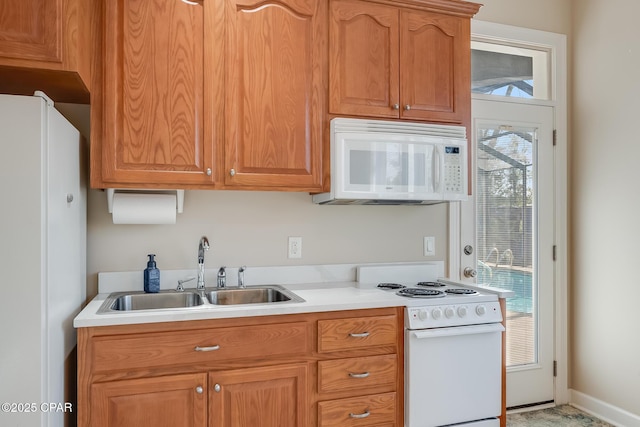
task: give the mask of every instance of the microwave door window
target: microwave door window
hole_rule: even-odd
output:
[[[407,186],[405,177],[406,167],[405,157],[402,148],[402,144],[385,144],[385,151],[379,152],[381,154],[377,174],[380,178],[380,182],[376,182],[376,187],[384,191],[403,191],[403,186]]]
[[[398,180],[397,176],[399,168],[394,164],[398,162],[393,159],[394,155],[390,155],[384,151],[378,151],[353,149],[349,151],[349,177],[347,190],[357,192],[376,193],[382,191],[393,182]]]
[[[429,146],[410,144],[408,147],[406,158],[406,165],[404,169],[406,172],[406,183],[407,191],[413,193],[418,192],[422,193],[427,192],[432,192],[430,180],[427,175],[428,174],[427,165],[431,161],[432,153],[431,147]]]
[[[375,144],[375,150],[370,145],[365,149],[353,147],[348,151],[348,182],[346,186],[346,191],[386,194],[386,196],[399,195],[416,192],[424,193],[433,191],[432,179],[430,177],[430,167],[433,155],[433,146],[409,143],[399,143],[388,142]]]

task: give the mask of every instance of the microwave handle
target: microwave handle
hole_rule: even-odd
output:
[[[434,192],[440,192],[441,180],[442,176],[441,175],[441,161],[442,163],[441,147],[436,144],[434,152],[433,166]]]

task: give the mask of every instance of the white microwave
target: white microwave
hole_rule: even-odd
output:
[[[468,168],[466,128],[462,126],[441,125],[343,118],[334,118],[331,122],[331,192],[312,195],[314,203],[324,204],[431,204],[446,201],[466,200],[468,196],[467,186]]]

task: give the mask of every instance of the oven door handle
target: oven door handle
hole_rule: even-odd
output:
[[[503,325],[499,323],[495,323],[491,324],[475,325],[441,328],[414,331],[410,331],[415,338],[420,339],[443,337],[453,336],[470,335],[500,332],[506,331]]]

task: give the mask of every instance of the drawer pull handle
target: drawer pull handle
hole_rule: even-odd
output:
[[[202,394],[204,390],[203,391],[203,387],[199,386],[197,388],[196,386],[196,391],[198,394]]]
[[[370,372],[364,372],[362,373],[349,373],[349,376],[352,378],[366,378],[370,376]]]
[[[369,336],[370,334],[369,332],[366,332],[362,333],[350,333],[349,336],[356,338],[364,338]]]
[[[205,347],[196,346],[194,350],[200,352],[204,352],[215,351],[220,349],[220,346],[218,345],[213,345],[215,346]]]
[[[359,419],[366,418],[372,414],[370,412],[365,410],[365,412],[361,414],[357,414],[351,413],[348,415],[352,418]]]

